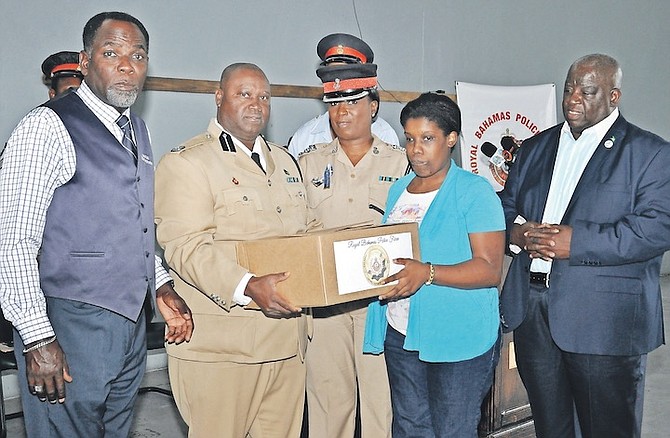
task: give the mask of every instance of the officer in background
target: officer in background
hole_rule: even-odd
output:
[[[57,97],[66,92],[74,91],[79,88],[83,79],[83,75],[80,70],[79,65],[79,53],[71,51],[62,51],[51,55],[44,60],[41,67],[44,76],[43,81],[49,88],[48,94],[50,99]]]
[[[49,88],[48,94],[50,100],[63,94],[63,93],[73,91],[79,88],[83,79],[83,75],[79,69],[78,52],[62,51],[51,55],[44,60],[41,66],[43,74],[43,81]],[[0,168],[2,168],[3,157],[5,144],[0,151]]]
[[[326,66],[332,64],[371,64],[374,60],[374,53],[367,43],[352,35],[341,33],[329,34],[321,40],[317,47],[317,53],[322,61],[321,66]],[[289,140],[288,147],[290,153],[297,158],[301,152],[313,145],[324,143],[330,143],[336,136],[330,122],[329,113],[326,112],[302,124]],[[399,139],[393,128],[383,119],[375,114],[372,125],[372,132],[384,142],[394,145],[399,145]]]

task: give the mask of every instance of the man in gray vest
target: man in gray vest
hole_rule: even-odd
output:
[[[171,287],[171,280],[154,254],[153,195],[153,159],[147,130],[142,120],[129,110],[141,91],[147,73],[149,36],[141,22],[126,13],[112,12],[97,14],[86,24],[83,34],[84,49],[79,58],[84,81],[77,91],[33,109],[16,127],[7,144],[4,166],[0,172],[0,285],[2,310],[15,327],[15,346],[19,367],[20,385],[28,437],[62,436],[73,437],[128,437],[133,405],[146,366],[145,301],[156,305],[168,323],[167,342],[189,341],[193,327],[189,308]]]

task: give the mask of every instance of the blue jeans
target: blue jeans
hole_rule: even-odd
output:
[[[421,361],[417,352],[403,350],[405,336],[388,326],[385,344],[385,355],[390,386],[393,411],[393,419],[392,434],[394,438],[414,437],[427,438],[438,438],[453,437],[458,438],[477,437],[477,429],[481,413],[481,404],[491,386],[500,351],[500,336],[494,345],[485,353],[473,359],[457,362],[432,363]]]

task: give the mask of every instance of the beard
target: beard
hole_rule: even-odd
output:
[[[112,106],[119,108],[128,108],[132,106],[135,102],[139,94],[139,89],[135,89],[130,91],[122,91],[111,87],[107,89],[106,96],[108,103]]]

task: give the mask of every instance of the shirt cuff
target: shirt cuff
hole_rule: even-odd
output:
[[[251,273],[246,273],[242,278],[238,284],[235,290],[232,298],[235,303],[239,305],[244,306],[248,305],[252,300],[252,299],[244,294],[249,281],[253,276]]]
[[[515,255],[519,254],[522,250],[518,245],[513,244],[509,243],[509,249],[511,253]],[[525,218],[518,214],[513,223],[515,224],[522,225],[527,222]]]
[[[164,284],[173,280],[163,266],[161,258],[157,255],[155,255],[155,284],[156,290]]]

